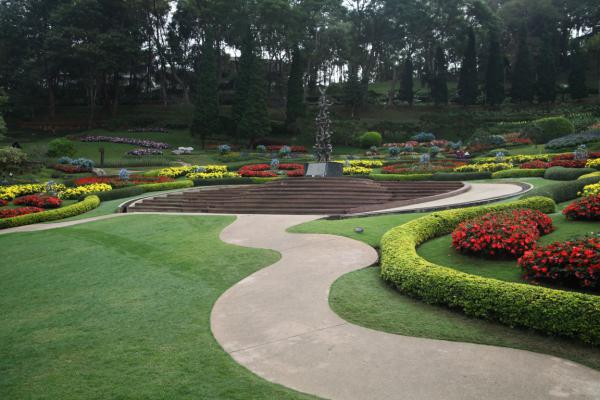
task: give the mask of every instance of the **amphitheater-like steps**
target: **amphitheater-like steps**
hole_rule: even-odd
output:
[[[175,212],[242,214],[316,214],[337,215],[370,211],[400,206],[404,204],[413,203],[420,198],[442,195],[465,187],[461,182],[377,182],[369,179],[357,178],[292,178],[258,185],[230,188],[214,188],[199,190],[192,190],[139,200],[127,207],[127,212]]]

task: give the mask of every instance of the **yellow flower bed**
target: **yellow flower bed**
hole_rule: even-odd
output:
[[[194,172],[193,171],[200,168],[204,169],[204,173],[227,173],[227,166],[223,165],[209,165],[203,166],[193,165],[195,166],[190,166],[172,167],[161,169],[158,174],[160,176],[164,176],[172,178],[177,178]]]
[[[598,172],[594,172],[580,176],[577,180],[581,180],[594,177],[600,177],[600,171]]]
[[[215,179],[232,178],[236,178],[241,176],[235,172],[193,172],[186,175],[187,178],[192,180],[199,179]]]
[[[586,164],[587,169],[588,168],[591,168],[600,169],[600,158],[596,158],[598,159],[589,159]]]
[[[38,193],[46,192],[46,183],[43,184],[27,184],[15,185],[0,187],[0,199],[7,200],[11,200],[17,197],[27,195]],[[53,184],[52,186],[53,190],[60,191],[64,190],[65,186],[61,184]]]
[[[68,188],[63,191],[59,192],[59,197],[63,199],[75,199],[87,194],[108,191],[112,190],[112,186],[108,184],[102,183],[93,184],[80,186],[72,188]]]
[[[349,167],[344,167],[343,170],[343,174],[346,175],[369,175],[372,171],[372,169],[364,167],[358,166],[353,166]]]
[[[557,154],[538,154],[536,155],[521,155],[505,156],[504,158],[507,163],[519,164],[536,160],[549,161]],[[485,157],[481,158],[471,161],[475,164],[483,164],[494,163],[497,159],[494,157]]]
[[[349,160],[350,166],[353,167],[375,168],[379,168],[383,166],[383,162],[379,160]],[[337,162],[345,163],[345,161],[339,161]]]
[[[483,164],[472,164],[458,167],[453,170],[456,172],[493,172],[510,169],[514,166],[509,163],[485,163]]]
[[[600,183],[598,183],[594,184],[588,185],[584,187],[583,192],[579,193],[583,197],[599,195],[600,193]]]

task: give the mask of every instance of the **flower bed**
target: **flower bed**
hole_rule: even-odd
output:
[[[127,144],[134,145],[147,148],[162,149],[168,149],[169,145],[166,143],[149,140],[130,138],[121,137],[105,136],[85,136],[80,139],[81,141],[86,142],[103,142],[114,143]]]
[[[350,166],[353,167],[375,168],[380,168],[383,166],[383,162],[380,160],[349,160]],[[336,161],[341,163],[345,163],[345,161]]]
[[[181,177],[193,172],[218,173],[224,173],[228,171],[227,166],[221,165],[211,165],[201,166],[196,165],[192,166],[170,167],[158,170],[158,175],[165,177],[176,178]]]
[[[599,195],[600,193],[600,183],[594,183],[596,184],[592,184],[584,186],[583,190],[580,194],[582,195],[580,196],[592,196]]]
[[[112,186],[108,184],[102,183],[91,184],[72,188],[68,188],[63,191],[59,192],[59,197],[63,199],[77,199],[87,194],[108,191],[112,191]]]
[[[235,172],[192,172],[185,175],[189,179],[196,180],[203,179],[201,180],[208,179],[215,179],[236,178],[241,176]]]
[[[270,170],[272,168],[266,164],[256,164],[254,165],[246,165],[239,169],[239,175],[243,177],[277,177],[276,173]]]
[[[550,163],[540,160],[536,160],[532,161],[526,162],[520,165],[521,170],[522,169],[546,169],[550,167]]]
[[[513,168],[513,165],[509,163],[484,163],[482,164],[473,164],[461,166],[454,169],[455,172],[494,172]]]
[[[518,262],[523,271],[524,278],[534,282],[547,281],[564,285],[596,288],[600,287],[600,237],[589,237],[579,240],[553,243],[547,246],[536,247],[528,251],[520,258]]]
[[[276,152],[280,151],[283,147],[288,147],[292,153],[307,153],[307,150],[305,146],[295,146],[275,145],[269,145],[265,147],[267,150],[272,152]]]
[[[600,158],[596,158],[598,159],[591,159],[587,160],[585,167],[590,168],[600,169]]]
[[[552,232],[553,228],[551,219],[547,215],[535,210],[523,209],[490,213],[474,219],[462,222],[452,233],[452,245],[456,250],[465,253],[489,257],[515,258],[520,256],[527,250],[531,249],[540,236]]]
[[[349,167],[344,167],[343,170],[343,174],[346,175],[368,175],[373,171],[371,170],[373,169],[359,166],[351,166]]]
[[[7,200],[11,200],[17,197],[32,194],[47,192],[47,188],[57,192],[64,190],[66,187],[61,184],[50,184],[49,182],[44,184],[27,184],[4,186],[0,186],[0,199]]]
[[[54,208],[58,208],[62,204],[62,200],[56,197],[50,196],[28,195],[27,196],[19,197],[13,200],[13,204],[16,205],[31,206],[46,209]]]
[[[96,208],[100,203],[100,199],[96,196],[87,196],[84,200],[77,203],[56,209],[32,213],[4,219],[0,219],[0,229],[50,221],[61,219],[81,214]]]
[[[70,174],[80,173],[91,172],[92,169],[84,166],[79,165],[61,164],[53,164],[52,168],[59,171]]]
[[[5,206],[9,203],[8,201],[1,199],[0,200],[0,207]]]
[[[163,155],[163,151],[155,148],[139,148],[127,152],[126,154],[129,155],[136,156]]]
[[[563,210],[563,214],[570,220],[600,220],[600,185],[599,185],[599,190],[597,194],[592,194],[576,200],[570,204]]]
[[[574,168],[582,168],[586,167],[586,161],[582,160],[554,160],[549,163],[550,167],[561,166],[559,167]]]
[[[23,215],[31,214],[32,213],[36,213],[44,211],[44,209],[39,207],[33,207],[25,207],[5,209],[0,210],[0,219],[11,218]]]
[[[103,183],[108,184],[115,188],[144,184],[172,182],[175,179],[165,176],[160,176],[156,177],[140,175],[130,175],[128,179],[124,180],[117,176],[88,177],[79,178],[74,181],[75,186],[79,186]]]

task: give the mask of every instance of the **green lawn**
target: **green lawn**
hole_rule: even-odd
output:
[[[236,363],[220,348],[210,332],[209,315],[213,304],[221,293],[246,276],[278,259],[276,252],[244,248],[225,244],[218,239],[219,232],[232,221],[233,217],[145,216],[138,215],[42,232],[0,235],[4,263],[0,267],[0,399],[164,399],[185,398],[208,399],[298,399],[307,397],[260,379]]]

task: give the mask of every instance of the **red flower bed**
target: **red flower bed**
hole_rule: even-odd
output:
[[[53,169],[64,172],[65,173],[71,173],[69,174],[78,173],[89,172],[92,170],[91,169],[80,166],[75,165],[63,164],[57,164],[52,166]]]
[[[568,219],[573,220],[583,219],[584,220],[600,220],[600,194],[577,199],[566,207],[563,211],[563,213]]]
[[[584,168],[586,164],[586,160],[554,160],[550,162],[550,167],[558,166],[570,168]]]
[[[290,177],[300,177],[304,176],[305,172],[303,164],[291,163],[287,163],[289,164],[280,164],[278,168],[281,170],[287,171],[287,176]]]
[[[550,217],[536,210],[524,209],[514,210],[487,214],[479,218],[463,222],[452,232],[452,245],[455,249],[464,253],[486,256],[515,258],[520,256],[526,251],[534,247],[536,241],[541,235],[549,233],[554,229]]]
[[[48,196],[30,195],[19,197],[13,200],[13,205],[19,205],[30,206],[47,209],[48,208],[58,208],[62,204],[62,200],[56,197]]]
[[[293,153],[305,153],[308,151],[307,150],[305,146],[288,146]],[[285,145],[270,145],[265,147],[268,149],[266,150],[271,151],[279,151]]]
[[[527,138],[515,137],[517,138],[508,138],[507,141],[508,143],[522,145],[528,145],[533,143],[531,139]]]
[[[121,187],[144,184],[159,183],[171,182],[175,179],[164,176],[154,177],[139,175],[130,175],[128,180],[123,180],[118,176],[90,177],[77,178],[74,182],[75,186],[80,186],[92,184],[103,183],[109,184],[113,187]]]
[[[300,169],[288,171],[287,172],[287,176],[290,177],[303,177],[305,174],[304,168]]]
[[[0,219],[5,218],[10,218],[18,216],[23,215],[40,212],[44,211],[44,209],[43,208],[35,207],[20,207],[22,208],[18,208],[6,209],[0,210]]]
[[[525,169],[546,169],[550,167],[550,163],[540,160],[536,160],[532,161],[526,162],[520,165],[520,168]]]
[[[562,160],[574,160],[574,158],[575,158],[573,153],[561,153],[563,154],[558,154],[552,157],[551,161]]]
[[[569,286],[575,285],[583,287],[598,288],[600,283],[600,237],[590,237],[579,240],[553,243],[547,246],[535,247],[525,252],[518,262],[523,271],[525,280],[538,281],[545,280]]]
[[[239,174],[243,177],[275,177],[278,175],[270,170],[270,166],[266,164],[257,164],[255,165],[246,165],[239,169]]]
[[[1,199],[0,200],[0,207],[2,206],[6,206],[8,203],[8,201]]]

